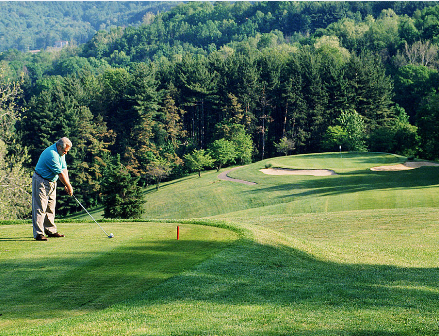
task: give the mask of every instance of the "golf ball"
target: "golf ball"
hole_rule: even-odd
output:
[[[109,238],[113,238],[114,236],[112,232],[109,236]]]

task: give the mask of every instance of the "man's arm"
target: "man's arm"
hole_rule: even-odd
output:
[[[69,178],[68,171],[69,170],[65,169],[58,175],[61,182],[63,183],[65,187],[65,191],[71,196],[73,195],[73,189],[70,183]]]

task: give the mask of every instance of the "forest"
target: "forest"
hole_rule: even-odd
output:
[[[246,163],[280,155],[334,151],[372,151],[396,153],[412,158],[435,160],[439,155],[439,108],[438,80],[439,6],[434,2],[298,2],[294,1],[240,2],[197,2],[179,3],[165,12],[144,12],[139,25],[113,27],[99,30],[88,41],[76,40],[61,50],[43,49],[35,54],[11,48],[0,53],[0,219],[28,218],[30,214],[30,180],[35,165],[42,150],[62,136],[68,136],[74,144],[67,158],[71,182],[82,204],[89,206],[104,205],[106,217],[137,217],[141,211],[141,188],[151,183],[159,187],[161,181],[208,169]],[[64,216],[78,209],[69,196],[59,193],[57,213]]]
[[[179,3],[171,1],[1,1],[0,6],[0,52],[13,48],[22,51],[47,49],[54,46],[57,41],[67,41],[76,45],[84,43],[91,39],[99,30],[108,30],[114,27],[138,26],[142,23],[142,19],[146,13],[156,13],[165,12]]]

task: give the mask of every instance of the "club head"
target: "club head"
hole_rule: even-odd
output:
[[[113,238],[114,236],[112,232],[108,237],[109,238]]]

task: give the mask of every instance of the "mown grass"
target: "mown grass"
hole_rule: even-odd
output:
[[[32,239],[31,226],[25,225],[10,225],[1,227],[0,236],[0,313],[0,328],[2,335],[10,331],[25,330],[22,334],[33,333],[26,329],[62,319],[104,309],[114,304],[136,296],[166,279],[194,266],[237,239],[237,235],[232,231],[214,227],[186,224],[180,225],[180,240],[176,240],[176,223],[133,223],[102,223],[110,231],[115,232],[115,238],[109,240],[97,226],[88,223],[66,224],[58,224],[61,231],[66,234],[66,238],[51,239],[47,242],[36,242]]]
[[[242,212],[249,216],[275,214],[315,213],[352,210],[424,207],[439,207],[439,200],[436,187],[439,183],[438,167],[423,167],[418,169],[395,172],[378,172],[369,170],[374,166],[404,162],[404,157],[382,153],[341,153],[325,153],[317,155],[303,155],[273,158],[258,162],[233,171],[229,175],[234,178],[256,182],[257,185],[247,185],[218,180],[218,173],[214,171],[202,173],[202,179],[195,175],[179,180],[177,190],[174,181],[165,184],[157,191],[151,186],[147,191],[144,218],[186,218],[224,215],[231,218],[235,216],[234,212]],[[333,169],[337,175],[319,177],[311,176],[276,176],[263,174],[260,170],[268,163],[278,167],[302,169]]]
[[[175,259],[179,245],[173,242],[175,223],[167,219],[159,223],[102,223],[117,236],[114,240],[102,237],[89,242],[72,237],[42,245],[20,237],[16,242],[0,238],[0,289],[9,301],[0,306],[0,328],[5,335],[332,335],[366,336],[439,335],[439,298],[437,245],[439,241],[438,176],[439,168],[427,167],[401,172],[371,172],[370,166],[399,163],[403,158],[385,154],[343,154],[343,162],[334,153],[276,158],[273,165],[294,168],[332,168],[338,175],[323,177],[297,176],[267,176],[259,172],[266,162],[257,163],[235,170],[232,177],[255,181],[256,187],[217,180],[215,171],[165,184],[159,191],[147,190],[147,216],[166,219],[178,216],[179,210],[186,219],[203,215],[208,218],[184,221],[194,230],[200,229],[198,239],[190,239],[180,262],[190,258],[182,267]],[[41,293],[48,293],[42,282],[54,276],[55,289],[74,288],[64,297],[47,298],[43,295],[34,297],[28,286],[33,275],[40,281]],[[93,224],[60,224],[68,231],[77,232],[76,225],[84,231],[79,235],[87,237],[98,229]],[[1,226],[0,237],[10,237],[16,229],[23,235],[31,229],[22,225]],[[95,294],[84,294],[88,288],[97,288],[102,283],[102,289]],[[16,291],[23,301],[18,306],[12,297]],[[207,227],[188,223],[218,226],[212,234]],[[51,301],[47,309],[39,303],[41,298]],[[242,239],[229,231],[226,227],[234,227]],[[45,261],[49,269],[39,268],[40,261]],[[117,295],[108,294],[109,288],[115,288]],[[137,237],[138,227],[146,229]],[[12,306],[16,309],[11,323]]]
[[[276,218],[270,225],[270,218],[253,219],[243,226],[252,232],[252,239],[245,239],[224,249],[205,261],[140,293],[132,298],[101,309],[91,309],[87,313],[58,320],[30,329],[21,329],[18,335],[197,335],[438,335],[439,291],[436,247],[439,237],[437,209],[425,209],[411,210],[354,211],[314,215],[304,214],[289,218]]]

